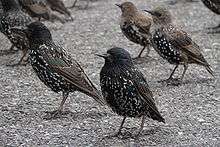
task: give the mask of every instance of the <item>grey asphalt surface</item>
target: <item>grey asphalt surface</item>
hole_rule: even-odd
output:
[[[220,17],[216,15],[206,8],[201,2],[191,3],[180,3],[169,7],[173,15],[174,23],[181,27],[190,34],[195,41],[201,46],[204,56],[211,65],[215,72],[215,78],[211,77],[204,68],[196,65],[190,65],[189,69],[186,74],[183,85],[177,87],[165,85],[157,81],[167,78],[174,67],[159,57],[152,48],[150,55],[153,58],[144,58],[141,64],[136,64],[145,76],[153,93],[159,110],[166,121],[166,125],[149,119],[146,120],[144,130],[138,139],[107,137],[115,133],[120,125],[123,118],[112,112],[107,106],[100,106],[91,98],[83,94],[77,92],[71,94],[65,104],[65,113],[62,118],[51,120],[45,120],[46,111],[51,111],[57,109],[61,101],[61,94],[56,94],[46,87],[37,77],[34,73],[30,65],[25,66],[9,67],[5,64],[16,63],[22,54],[0,55],[0,146],[133,146],[220,146],[220,105],[219,101],[220,93],[220,34],[207,34],[207,27],[217,26],[220,22]],[[127,40],[122,34],[118,24],[121,11],[113,4],[123,2],[118,0],[101,0],[97,1],[93,1],[86,10],[75,8],[71,10],[74,20],[63,25],[58,22],[54,23],[44,22],[51,30],[55,42],[61,45],[81,64],[85,71],[94,83],[99,87],[99,73],[104,61],[93,55],[96,53],[104,53],[108,49],[115,46],[126,48],[133,56],[137,55],[141,47]],[[166,1],[162,0],[132,0],[141,9],[149,9],[159,5],[166,5]],[[126,121],[124,133],[129,132],[134,133],[138,130],[140,123],[140,119],[132,118]],[[0,33],[0,50],[7,50],[10,46],[9,41]],[[183,68],[181,67],[175,76],[180,76]],[[86,3],[79,1],[77,5],[83,6]],[[66,0],[65,3],[70,6],[71,2]]]

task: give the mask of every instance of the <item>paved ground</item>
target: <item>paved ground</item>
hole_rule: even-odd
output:
[[[206,58],[215,70],[216,79],[211,77],[204,68],[194,65],[190,67],[185,77],[183,85],[176,87],[163,85],[157,82],[168,77],[173,67],[163,60],[152,50],[150,54],[151,59],[137,65],[144,74],[153,92],[158,107],[162,115],[166,119],[166,124],[158,123],[152,120],[146,120],[144,130],[139,139],[129,139],[107,138],[107,136],[116,132],[122,120],[122,118],[111,112],[109,108],[100,106],[90,98],[82,94],[76,93],[71,94],[65,105],[65,112],[68,112],[62,118],[54,120],[46,120],[42,118],[46,115],[45,111],[51,111],[57,108],[61,100],[61,94],[56,94],[42,84],[33,72],[31,66],[21,67],[7,67],[6,64],[17,61],[21,54],[8,55],[0,56],[0,100],[0,146],[28,146],[32,145],[47,146],[47,145],[54,146],[120,146],[220,146],[220,105],[219,103],[220,91],[219,77],[220,73],[220,34],[207,34],[204,28],[218,25],[220,18],[204,7],[202,3],[180,3],[170,8],[174,16],[174,22],[191,34],[193,39],[200,45]],[[52,32],[54,40],[65,47],[70,54],[81,63],[88,75],[97,86],[99,85],[99,71],[103,64],[103,60],[94,56],[94,53],[102,53],[114,46],[124,47],[129,50],[132,55],[136,56],[141,47],[128,41],[122,34],[118,25],[118,19],[120,15],[120,11],[114,4],[122,1],[112,0],[100,0],[91,3],[89,9],[85,10],[71,9],[72,13],[75,19],[73,22],[69,22],[63,25],[59,23],[54,24],[45,22]],[[162,0],[132,0],[140,9],[149,8],[166,3]],[[126,123],[126,127],[131,129],[125,129],[124,132],[136,132],[140,123],[140,119],[129,119]],[[1,40],[0,43],[0,50],[7,50],[10,46],[9,41],[0,33]],[[84,5],[82,1],[77,5]],[[66,4],[71,3],[66,0]],[[181,67],[178,74],[182,71]]]

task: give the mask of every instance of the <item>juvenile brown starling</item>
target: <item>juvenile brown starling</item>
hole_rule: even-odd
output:
[[[27,25],[32,22],[32,19],[27,14],[22,11],[20,6],[17,0],[1,0],[4,12],[4,13],[1,19],[2,33],[7,36],[7,37],[10,41],[12,44],[11,48],[10,49],[11,51],[14,47],[14,46],[21,50],[23,54],[20,60],[17,64],[13,64],[15,65],[22,64],[24,63],[24,58],[26,57],[29,47],[29,43],[27,38],[25,34],[24,33],[22,34],[16,33],[12,31],[11,30],[12,27],[22,27]]]
[[[213,12],[218,15],[220,15],[220,0],[202,0],[202,1],[207,8],[208,8]],[[220,23],[217,27],[213,27],[215,28],[213,29],[218,28],[220,27]]]
[[[188,67],[188,64],[196,64],[204,66],[208,72],[212,75],[213,75],[213,71],[211,70],[210,66],[202,55],[200,47],[189,37],[187,33],[173,25],[170,12],[165,8],[161,7],[157,7],[157,8],[151,11],[144,10],[147,12],[151,14],[153,18],[153,21],[154,25],[152,31],[152,36],[151,41],[154,48],[161,57],[165,59],[171,64],[172,64],[176,65],[170,76],[166,81],[169,83],[174,82],[173,84],[181,84],[186,71]],[[178,66],[178,65],[182,65],[184,66],[184,70],[180,80],[174,81],[172,77],[174,73]]]
[[[58,16],[53,13],[46,0],[19,0],[19,2],[23,9],[32,17],[37,17],[40,22],[41,18],[44,18],[46,20],[48,20],[54,22],[54,20],[57,20],[61,22],[61,23],[65,23],[65,20],[64,20]]]
[[[119,129],[118,135],[120,134],[126,117],[142,117],[142,121],[140,129],[137,135],[139,135],[142,130],[144,125],[144,121],[146,116],[151,118],[160,122],[165,122],[164,118],[161,115],[158,110],[154,101],[152,92],[149,89],[149,87],[144,77],[140,71],[134,67],[130,54],[124,49],[120,48],[113,48],[109,50],[108,49],[107,54],[101,55],[97,55],[105,59],[105,63],[100,73],[100,82],[101,88],[103,95],[106,100],[107,104],[111,107],[113,111],[119,115],[124,117],[124,118]]]
[[[31,50],[29,58],[30,58],[30,62],[35,72],[41,81],[47,86],[52,89],[55,93],[62,92],[63,94],[63,98],[59,108],[51,113],[52,114],[50,118],[54,117],[62,113],[63,106],[70,92],[78,91],[83,93],[95,99],[98,103],[103,104],[105,103],[100,93],[93,84],[88,77],[84,72],[82,68],[77,61],[72,58],[66,53],[64,49],[54,43],[50,32],[46,26],[40,22],[34,22],[27,26],[28,28],[23,30],[27,35],[29,39],[30,43],[30,50]]]
[[[147,55],[148,55],[150,50],[149,45],[150,44],[149,37],[150,37],[149,33],[151,25],[152,19],[141,12],[139,11],[138,10],[134,4],[130,2],[125,2],[121,4],[116,4],[117,6],[121,8],[122,13],[120,21],[120,27],[124,35],[131,41],[135,43],[139,44],[144,47],[143,48],[140,52],[137,58],[140,58],[142,53],[147,46],[147,50],[148,48]]]
[[[47,0],[47,2],[52,10],[55,11],[56,11],[71,18],[72,21],[73,19],[69,10],[67,9],[62,0]]]

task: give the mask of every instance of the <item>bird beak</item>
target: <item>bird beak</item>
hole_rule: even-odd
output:
[[[97,56],[101,57],[105,59],[109,56],[109,54],[105,54],[99,55],[101,54],[94,54]]]
[[[142,10],[146,12],[147,12],[152,15],[155,15],[155,13],[149,10]]]
[[[114,4],[120,8],[123,7],[119,4]]]

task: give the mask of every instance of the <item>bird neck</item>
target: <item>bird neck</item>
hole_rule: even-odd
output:
[[[17,0],[2,0],[2,5],[4,12],[6,12],[20,10],[21,8]]]

